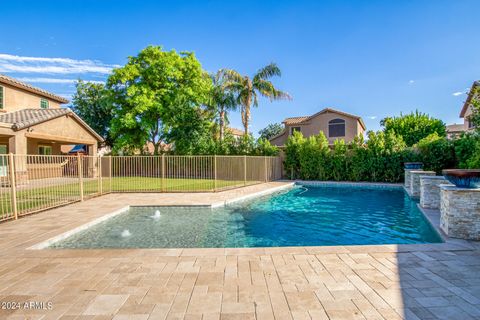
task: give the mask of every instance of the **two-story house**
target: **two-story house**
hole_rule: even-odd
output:
[[[472,121],[470,121],[470,117],[473,111],[472,110],[472,100],[476,99],[474,100],[480,99],[478,91],[480,87],[480,81],[475,81],[472,86],[469,92],[467,99],[464,104],[461,110],[460,114],[460,118],[464,118],[464,127],[466,131],[473,131],[474,127],[474,125]]]
[[[472,121],[470,121],[470,117],[473,111],[472,108],[472,101],[475,99],[480,99],[476,91],[480,89],[480,81],[475,81],[472,86],[468,94],[467,98],[462,107],[459,117],[463,119],[463,123],[459,124],[452,124],[447,126],[447,136],[450,138],[454,138],[460,135],[465,132],[470,132],[474,130],[474,125]]]
[[[331,145],[335,140],[342,139],[346,142],[350,142],[357,136],[362,135],[366,131],[366,127],[361,117],[330,108],[326,108],[310,116],[294,117],[285,119],[282,123],[284,124],[284,130],[278,135],[271,138],[270,141],[272,144],[280,147],[284,146],[289,136],[293,134],[296,131],[300,131],[305,137],[309,137],[313,135],[317,135],[319,132],[323,132]]]
[[[96,155],[98,142],[104,140],[99,135],[71,110],[67,108],[61,108],[62,104],[68,103],[67,99],[7,76],[0,74],[0,154],[12,153],[17,154],[46,155],[57,155],[61,154],[62,145],[74,145],[81,144],[86,146],[88,155]]]

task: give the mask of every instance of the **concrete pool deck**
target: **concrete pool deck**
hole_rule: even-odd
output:
[[[310,247],[190,249],[62,249],[28,250],[34,245],[89,222],[128,205],[214,205],[274,188],[285,186],[287,182],[273,182],[217,193],[167,194],[111,194],[43,212],[0,225],[0,319],[309,319],[480,319],[480,243],[451,239],[441,244]],[[24,302],[51,303],[51,307],[38,304],[31,309],[25,309]],[[433,223],[438,212],[428,211],[428,215]]]

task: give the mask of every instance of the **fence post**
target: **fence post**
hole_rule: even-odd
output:
[[[109,176],[110,188],[110,192],[114,191],[113,190],[112,171],[113,169],[112,167],[113,163],[112,160],[112,156],[109,156]]]
[[[248,156],[244,155],[244,186],[246,186],[247,182],[247,157]]]
[[[84,197],[83,182],[83,174],[82,165],[82,161],[81,157],[79,153],[77,153],[77,166],[79,181],[80,200],[83,201],[84,201]]]
[[[217,155],[214,155],[214,192],[218,191],[217,190]]]
[[[99,193],[100,195],[103,193],[103,189],[102,172],[102,164],[101,166],[102,159],[100,155],[98,155],[97,166],[98,173],[99,189]]]
[[[161,159],[161,191],[164,192],[165,192],[166,188],[165,187],[165,154],[162,154]]]
[[[12,207],[14,215],[14,219],[17,220],[18,218],[17,198],[16,193],[16,185],[15,172],[14,155],[13,153],[9,153],[9,169],[11,188],[11,195]]]
[[[265,178],[265,182],[268,182],[267,171],[267,158],[265,155],[264,160],[264,166]]]

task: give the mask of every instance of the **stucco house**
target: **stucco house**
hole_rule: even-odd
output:
[[[460,118],[464,118],[464,127],[466,131],[472,131],[474,130],[474,126],[472,122],[470,120],[470,115],[471,117],[473,111],[472,108],[472,101],[474,98],[476,99],[480,98],[475,92],[478,87],[480,87],[480,81],[475,81],[472,86],[469,92],[467,99],[464,104],[461,110],[460,114]]]
[[[232,135],[235,140],[237,140],[241,139],[244,135],[244,131],[240,129],[231,127],[227,127],[226,130],[227,131]]]
[[[458,136],[464,132],[470,132],[474,130],[474,124],[470,121],[470,117],[473,111],[472,108],[472,100],[480,98],[477,93],[475,94],[476,89],[480,87],[480,81],[475,81],[472,86],[469,92],[466,100],[463,105],[459,116],[463,119],[463,123],[459,124],[455,124],[447,125],[446,130],[447,128],[447,135],[450,139]]]
[[[325,134],[330,144],[333,144],[335,140],[342,139],[347,142],[352,141],[356,136],[361,135],[366,131],[366,127],[361,117],[330,108],[326,108],[310,116],[294,117],[285,119],[282,123],[284,124],[284,130],[279,134],[271,138],[270,141],[272,144],[280,147],[284,146],[289,136],[293,134],[294,131],[299,131],[306,137],[316,135],[321,131]]]
[[[104,140],[99,135],[71,110],[67,108],[61,108],[62,104],[68,103],[68,100],[44,90],[22,82],[10,77],[0,74],[0,154],[12,153],[17,154],[46,155],[62,155],[62,146],[82,144],[86,146],[88,155],[96,155],[98,142]]]

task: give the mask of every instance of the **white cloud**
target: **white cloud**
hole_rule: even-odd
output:
[[[377,118],[377,116],[367,116],[367,118],[373,120]]]
[[[458,91],[451,94],[454,96],[460,96],[467,93],[469,90],[469,88],[467,88],[462,91]]]
[[[407,83],[412,84],[416,82],[413,80],[409,80],[409,82]]]
[[[46,78],[40,77],[32,78],[28,77],[25,77],[21,78],[16,78],[19,80],[24,82],[35,83],[41,83],[62,84],[73,84],[79,80],[77,79],[73,79],[53,78]],[[104,84],[104,81],[90,80],[84,80],[85,82],[100,83]]]
[[[32,73],[63,74],[71,74],[94,73],[107,74],[111,72],[112,68],[119,67],[118,65],[108,64],[95,60],[78,60],[67,58],[30,57],[5,54],[0,54],[0,72]]]

